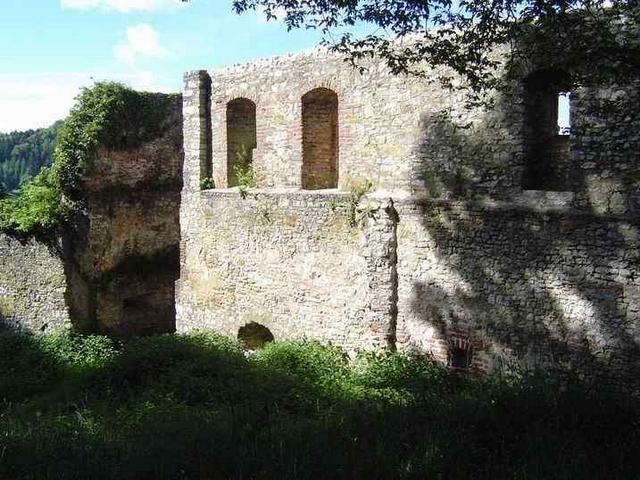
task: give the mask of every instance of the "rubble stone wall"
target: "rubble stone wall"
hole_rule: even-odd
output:
[[[389,311],[394,306],[390,300],[394,289],[390,265],[395,267],[394,226],[383,209],[380,218],[355,222],[349,194],[283,192],[258,192],[245,198],[234,192],[202,191],[196,207],[182,213],[190,217],[192,230],[184,233],[182,243],[182,267],[177,296],[178,331],[206,328],[236,336],[240,328],[252,322],[258,323],[268,328],[276,339],[318,338],[346,349],[375,349],[389,346],[392,329]]]
[[[72,264],[60,238],[46,241],[33,238],[25,239],[3,234],[0,237],[0,331],[4,329],[15,329],[39,332],[52,332],[70,329],[75,317],[81,322],[89,316],[89,294],[87,286]]]
[[[352,69],[337,57],[320,50],[212,71],[194,71],[185,75],[184,104],[185,164],[181,208],[181,279],[176,293],[178,330],[210,328],[236,336],[239,328],[253,321],[270,328],[276,339],[310,337],[352,350],[390,347],[428,352],[441,361],[478,370],[538,365],[638,373],[640,330],[638,286],[638,155],[640,143],[636,86],[585,88],[571,92],[572,131],[547,161],[558,174],[550,190],[528,190],[523,184],[531,142],[524,85],[515,81],[509,90],[496,95],[494,109],[468,108],[464,91],[450,91],[427,79],[390,75],[384,65],[372,61],[362,73]],[[310,191],[304,183],[304,96],[317,89],[329,90],[337,95],[338,190]],[[227,188],[227,104],[235,98],[247,98],[256,104],[256,148],[252,155],[260,189],[247,192]],[[218,189],[201,190],[201,179],[211,174]],[[626,110],[612,108],[612,100],[622,100]],[[323,139],[326,152],[332,148],[328,137]]]

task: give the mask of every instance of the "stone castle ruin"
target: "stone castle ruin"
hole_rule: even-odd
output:
[[[173,332],[175,328],[174,286],[178,275],[179,255],[179,210],[182,170],[181,101],[159,94],[159,98],[170,100],[168,113],[156,138],[128,150],[100,147],[93,166],[83,179],[85,206],[63,233],[55,238],[22,237],[0,234],[0,326],[46,332],[64,329],[121,336]]]
[[[267,60],[217,71],[194,71],[184,76],[184,183],[181,206],[181,268],[176,297],[176,330],[210,329],[236,336],[246,324],[260,324],[277,339],[312,338],[350,350],[395,348],[425,351],[455,367],[487,370],[512,362],[541,365],[589,361],[621,363],[619,368],[637,367],[640,335],[637,226],[638,198],[638,90],[632,86],[570,91],[571,134],[558,131],[558,99],[565,91],[560,73],[546,69],[528,71],[491,110],[465,108],[463,96],[427,80],[390,75],[384,65],[372,62],[362,75],[333,55],[315,52]],[[624,97],[628,109],[622,118],[596,115],[598,105],[612,97]],[[257,188],[244,195],[235,172],[250,167],[255,173]],[[625,138],[618,150],[602,148],[604,137]]]
[[[327,52],[315,51],[217,70],[186,73],[183,95],[183,140],[182,189],[179,205],[179,265],[164,271],[175,281],[175,329],[180,332],[204,329],[242,337],[249,332],[277,340],[310,338],[341,347],[345,351],[397,349],[425,352],[454,368],[486,371],[507,366],[555,366],[611,372],[630,378],[640,372],[640,264],[638,212],[640,206],[638,85],[586,87],[567,92],[561,69],[529,68],[506,92],[497,93],[493,109],[467,108],[464,92],[445,89],[428,79],[390,75],[385,65],[372,60],[362,74]],[[104,308],[103,330],[123,328],[135,332],[146,311],[173,312],[164,302],[173,288],[132,288],[136,281],[126,278],[102,291],[119,315]],[[104,223],[105,238],[120,238],[113,232],[150,229],[147,237],[136,236],[135,245],[158,243],[156,253],[178,243],[178,225],[173,221],[151,227],[146,220],[159,217],[149,211],[136,223]],[[558,131],[558,100],[570,92],[571,133]],[[146,157],[172,172],[181,153],[176,147],[171,156]],[[177,223],[178,200],[170,193],[156,198],[159,210],[165,201]],[[66,307],[61,295],[47,311],[58,312]],[[626,106],[624,111],[605,108],[613,100]],[[14,294],[0,285],[0,300]],[[64,272],[53,280],[64,290]],[[112,209],[104,215],[111,219],[121,215]],[[26,248],[1,242],[0,248]],[[25,293],[42,302],[47,296]]]

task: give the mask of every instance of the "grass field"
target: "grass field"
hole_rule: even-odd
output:
[[[366,479],[640,479],[640,417],[638,407],[629,400],[615,399],[576,383],[561,386],[542,376],[463,378],[427,361],[396,354],[375,357],[367,354],[350,363],[337,351],[311,343],[274,343],[246,359],[238,343],[212,334],[174,335],[132,340],[121,344],[103,337],[84,337],[68,335],[32,336],[9,333],[0,335],[0,479],[8,479],[272,479],[341,478]]]

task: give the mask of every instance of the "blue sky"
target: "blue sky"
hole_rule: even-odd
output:
[[[176,0],[1,0],[0,17],[2,21],[0,32],[0,132],[46,126],[65,117],[81,87],[102,80],[116,80],[142,90],[179,92],[184,71],[202,68],[214,68],[259,58],[299,51],[313,47],[321,38],[317,32],[306,30],[288,32],[282,24],[274,21],[267,22],[263,14],[252,13],[239,16],[232,11],[232,0],[192,0],[188,4]],[[565,98],[560,105],[560,122],[563,127],[568,123],[568,104]]]
[[[80,87],[89,85],[98,80],[118,80],[139,89],[163,91],[180,91],[183,71],[201,68],[214,68],[258,58],[298,51],[312,47],[320,40],[319,33],[305,30],[290,32],[279,22],[267,22],[263,15],[253,14],[237,15],[232,11],[232,0],[193,0],[187,5],[175,0],[2,0],[0,38],[0,132],[45,126],[66,115]]]

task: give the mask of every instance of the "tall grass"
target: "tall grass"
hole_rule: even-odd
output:
[[[289,479],[324,478],[390,479],[401,478],[456,479],[638,479],[640,470],[640,418],[636,405],[575,385],[559,385],[542,377],[511,378],[466,378],[454,375],[426,360],[395,353],[381,356],[363,355],[350,364],[339,351],[312,343],[273,343],[247,359],[236,342],[212,334],[172,335],[133,340],[121,345],[105,337],[4,335],[0,335],[0,479]]]

